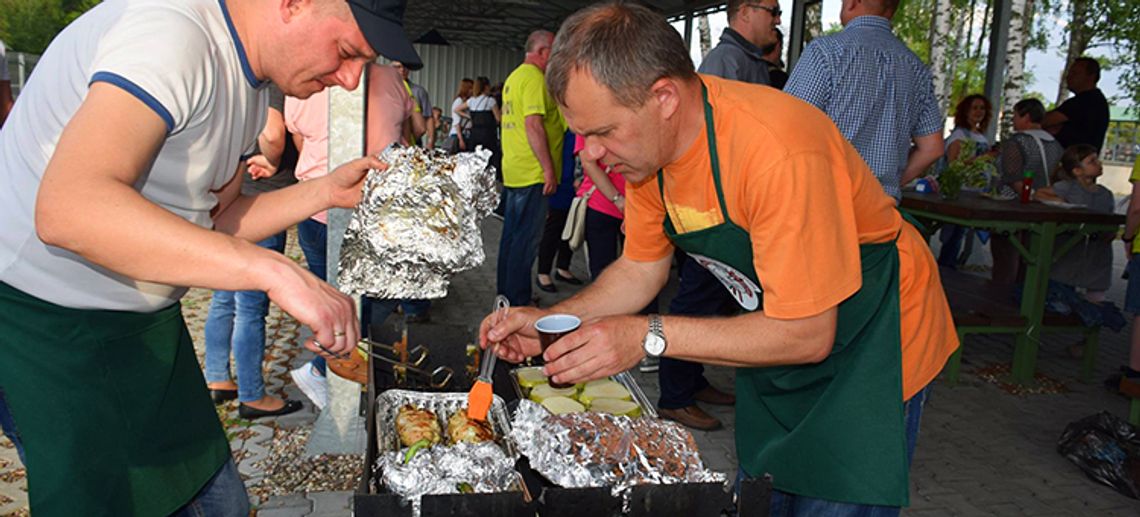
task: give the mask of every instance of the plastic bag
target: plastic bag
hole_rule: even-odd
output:
[[[1126,421],[1108,412],[1102,412],[1069,424],[1058,440],[1057,451],[1079,467],[1089,478],[1110,486],[1122,494],[1135,499],[1140,499],[1140,441],[1135,428]]]

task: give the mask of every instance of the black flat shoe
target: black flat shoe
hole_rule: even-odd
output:
[[[220,389],[209,389],[211,398],[216,405],[221,404],[236,399],[238,395],[236,389],[232,390]]]
[[[545,292],[551,293],[555,293],[559,290],[556,287],[553,282],[549,284],[544,284],[536,279],[536,286],[541,290]]]
[[[568,284],[579,286],[584,284],[583,281],[573,276],[564,276],[560,273],[557,272],[552,276],[559,281],[564,282]]]
[[[239,404],[238,412],[240,417],[244,419],[253,419],[265,417],[278,416],[286,415],[300,410],[303,406],[300,401],[285,400],[283,406],[276,410],[270,411],[257,409],[249,406],[243,403]]]

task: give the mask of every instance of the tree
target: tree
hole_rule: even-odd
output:
[[[1001,104],[1000,135],[1004,136],[1009,134],[1012,130],[1013,105],[1020,100],[1026,84],[1025,59],[1031,21],[1031,13],[1035,3],[1031,0],[1011,0],[1011,16],[1009,22],[1009,33],[1005,64],[1006,69]]]
[[[932,36],[929,43],[929,61],[933,82],[935,96],[943,113],[947,111],[947,106],[949,94],[950,79],[953,75],[954,67],[948,55],[952,53],[952,47],[954,43],[950,35],[954,13],[951,0],[935,0],[933,12],[931,18],[931,32]]]
[[[1069,19],[1066,36],[1067,42],[1065,61],[1055,102],[1059,105],[1067,95],[1065,80],[1069,67],[1076,58],[1090,54],[1095,50],[1108,49],[1108,55],[1098,55],[1105,68],[1122,68],[1122,79],[1121,83],[1134,107],[1140,107],[1140,2],[1133,1],[1101,0],[1064,1],[1054,0],[1051,6],[1055,12],[1068,15]]]
[[[97,4],[102,0],[0,0],[0,37],[11,50],[36,54],[42,54],[52,39],[69,23]]]
[[[703,15],[698,18],[699,43],[702,59],[706,56],[711,49],[711,31],[707,14]]]

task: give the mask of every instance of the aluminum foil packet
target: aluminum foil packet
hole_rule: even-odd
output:
[[[633,418],[593,412],[553,415],[540,405],[528,400],[521,400],[514,416],[509,437],[523,455],[527,456],[533,468],[555,484],[568,488],[612,486],[615,496],[636,484],[669,484],[695,482],[726,482],[725,474],[705,469],[692,434],[679,424],[652,418]]]
[[[406,449],[384,453],[379,456],[375,467],[384,487],[410,501],[415,514],[419,514],[420,497],[427,494],[490,493],[521,490],[518,474],[514,469],[514,461],[498,446],[490,441],[476,444],[462,443],[451,446],[439,445],[419,451],[405,463]]]
[[[338,282],[341,290],[350,294],[390,299],[405,298],[427,299],[445,297],[451,275],[482,265],[485,258],[479,222],[490,214],[498,204],[499,194],[495,182],[495,168],[488,166],[492,152],[480,147],[474,152],[451,156],[442,151],[392,145],[380,154],[380,159],[389,164],[388,170],[371,170],[364,184],[362,199],[352,214],[341,249]]]

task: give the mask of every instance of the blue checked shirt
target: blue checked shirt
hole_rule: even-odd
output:
[[[929,135],[943,130],[944,118],[934,97],[931,73],[925,64],[893,34],[889,20],[876,16],[862,16],[852,20],[842,32],[813,40],[795,65],[784,91],[815,105],[829,116],[868,164],[888,194],[898,199],[901,195],[899,184],[905,168],[913,137]]]

